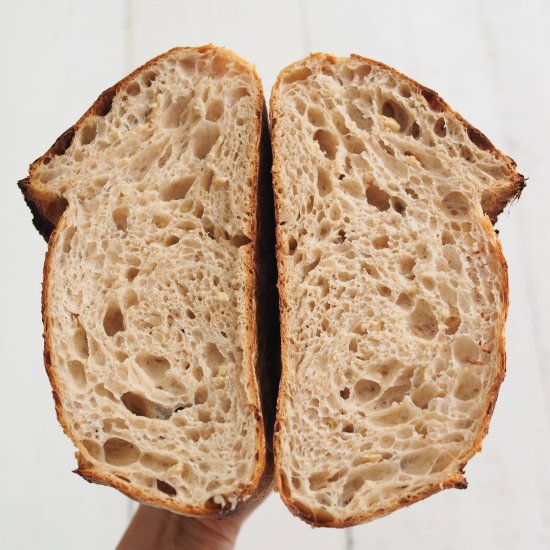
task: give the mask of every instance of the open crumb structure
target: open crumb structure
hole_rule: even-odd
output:
[[[356,56],[338,59],[319,53],[286,68],[279,76],[271,100],[283,364],[276,425],[276,486],[292,511],[313,524],[343,526],[369,520],[446,487],[464,487],[463,466],[481,444],[504,372],[503,330],[507,308],[507,272],[500,245],[491,224],[511,198],[519,194],[524,184],[512,160],[495,150],[487,138],[457,115],[434,93],[384,65]]]

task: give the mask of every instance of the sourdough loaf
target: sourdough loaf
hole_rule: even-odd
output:
[[[251,65],[228,50],[209,46],[194,48],[176,48],[148,62],[101,95],[80,120],[57,140],[49,151],[30,166],[29,177],[19,182],[40,231],[49,241],[44,272],[43,315],[45,330],[45,362],[53,389],[59,421],[78,449],[78,473],[90,481],[112,485],[137,500],[189,515],[217,516],[233,512],[268,489],[271,474],[269,425],[265,427],[258,378],[260,369],[266,367],[266,338],[258,338],[257,315],[265,306],[256,300],[274,292],[261,287],[255,273],[272,277],[260,256],[269,245],[261,233],[273,214],[258,191],[259,172],[268,169],[269,159],[260,167],[260,142],[265,109],[260,81]],[[269,194],[268,179],[260,177],[261,189]]]
[[[508,303],[507,269],[492,223],[510,200],[520,194],[524,184],[512,160],[499,152],[483,134],[450,109],[437,94],[383,64],[355,55],[344,59],[316,53],[282,70],[272,91],[271,114],[282,342],[282,371],[275,430],[275,474],[277,490],[291,511],[312,524],[342,527],[370,520],[448,487],[465,487],[464,465],[481,446],[505,369],[504,327]]]

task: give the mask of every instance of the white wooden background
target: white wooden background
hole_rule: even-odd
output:
[[[255,63],[268,93],[279,69],[312,51],[322,50],[342,55],[355,52],[384,61],[434,89],[519,163],[519,169],[531,179],[522,199],[500,218],[498,225],[510,267],[511,305],[508,327],[508,372],[483,451],[467,467],[468,491],[447,491],[371,524],[345,530],[311,529],[289,514],[274,494],[245,523],[237,549],[434,549],[550,549],[550,294],[549,179],[547,166],[550,149],[550,3],[546,0],[381,1],[339,0],[266,1],[164,0],[29,1],[0,0],[0,47],[3,69],[0,91],[0,259],[0,549],[113,549],[131,516],[133,504],[110,488],[89,485],[71,472],[75,465],[72,447],[56,422],[50,390],[43,367],[40,314],[41,269],[46,246],[30,224],[30,216],[15,184],[26,172],[28,163],[45,151],[56,137],[76,120],[102,90],[154,55],[176,45],[197,45],[209,42],[227,46]]]

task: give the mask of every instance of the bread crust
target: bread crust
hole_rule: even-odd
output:
[[[285,399],[288,391],[287,374],[291,366],[288,362],[288,326],[289,310],[285,282],[287,278],[280,225],[282,210],[281,198],[283,189],[281,166],[282,159],[278,153],[278,139],[276,131],[277,115],[275,104],[282,79],[296,67],[301,65],[308,59],[323,59],[335,64],[339,59],[334,56],[317,51],[306,58],[288,66],[280,72],[273,87],[270,102],[270,127],[272,139],[273,163],[272,173],[275,202],[276,232],[276,253],[279,276],[279,296],[281,343],[281,374],[277,404],[274,436],[275,489],[289,510],[296,516],[313,526],[343,528],[367,522],[424,499],[441,490],[451,488],[465,489],[468,484],[463,472],[467,463],[481,448],[482,442],[488,431],[489,424],[506,370],[505,337],[505,326],[509,304],[509,294],[507,264],[502,252],[502,247],[493,226],[498,216],[511,201],[519,198],[525,186],[525,178],[516,171],[516,163],[497,149],[485,135],[452,109],[437,93],[385,64],[356,54],[350,54],[353,58],[381,68],[418,89],[437,110],[453,115],[463,125],[471,139],[481,141],[485,150],[505,163],[509,171],[509,186],[499,193],[495,192],[490,202],[486,205],[484,223],[486,231],[494,246],[500,270],[502,311],[498,323],[499,358],[492,384],[487,394],[482,422],[472,446],[464,455],[456,470],[440,483],[429,485],[387,507],[341,519],[318,518],[301,508],[285,491],[287,484],[281,469],[280,430],[283,419],[282,403]]]
[[[40,233],[48,242],[43,274],[42,315],[44,326],[44,363],[52,388],[57,418],[67,436],[72,440],[78,450],[76,454],[78,466],[75,472],[90,482],[112,486],[133,499],[146,504],[166,509],[181,514],[206,518],[219,518],[236,514],[263,498],[271,489],[273,484],[273,462],[271,445],[266,444],[266,432],[270,431],[265,418],[273,415],[269,408],[273,397],[260,395],[259,375],[269,375],[268,354],[258,358],[257,306],[256,247],[259,240],[257,202],[259,189],[271,189],[269,167],[260,157],[260,144],[266,140],[265,107],[261,82],[253,66],[248,62],[229,50],[210,44],[194,48],[175,48],[149,61],[103,92],[81,118],[58,138],[49,150],[30,165],[28,178],[21,180],[18,184],[33,215],[33,222]],[[79,442],[64,413],[58,380],[52,361],[52,343],[50,309],[50,274],[53,268],[53,252],[58,245],[58,237],[62,232],[65,225],[65,217],[62,213],[56,225],[47,216],[45,195],[32,184],[35,172],[40,164],[47,163],[55,156],[63,154],[70,145],[78,129],[92,116],[107,113],[116,94],[137,75],[158,61],[180,50],[207,51],[220,51],[237,60],[251,71],[258,91],[254,122],[256,139],[247,154],[253,161],[248,184],[253,191],[247,208],[252,214],[247,232],[252,242],[244,249],[247,272],[246,291],[247,355],[249,360],[244,367],[248,375],[248,392],[254,404],[252,412],[256,421],[256,447],[254,451],[258,458],[255,472],[251,483],[235,495],[227,495],[236,498],[236,503],[214,508],[183,506],[168,498],[158,498],[116,476],[99,471],[87,458],[88,452]],[[276,283],[265,280],[258,283],[267,285]]]

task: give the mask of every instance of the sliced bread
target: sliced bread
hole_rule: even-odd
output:
[[[35,217],[35,224],[49,242],[44,271],[43,316],[45,331],[45,360],[61,425],[77,447],[78,473],[89,481],[111,485],[137,500],[188,515],[215,516],[233,513],[267,490],[272,475],[269,427],[262,409],[259,371],[268,368],[267,349],[271,337],[256,330],[257,316],[274,322],[261,299],[274,294],[269,287],[273,274],[264,257],[270,241],[265,230],[272,217],[269,201],[269,156],[264,156],[260,167],[260,148],[269,148],[261,83],[251,65],[228,50],[209,46],[194,48],[176,48],[148,62],[101,95],[84,116],[30,167],[29,176],[19,184]]]
[[[274,443],[276,488],[291,511],[311,524],[341,527],[357,524],[388,513],[447,487],[465,488],[464,465],[482,445],[505,369],[504,328],[508,304],[507,268],[492,224],[508,202],[520,194],[525,182],[511,159],[499,152],[484,135],[452,110],[437,94],[383,64],[354,55],[344,59],[317,53],[282,70],[272,91],[271,118],[282,343],[282,373],[278,401]]]

